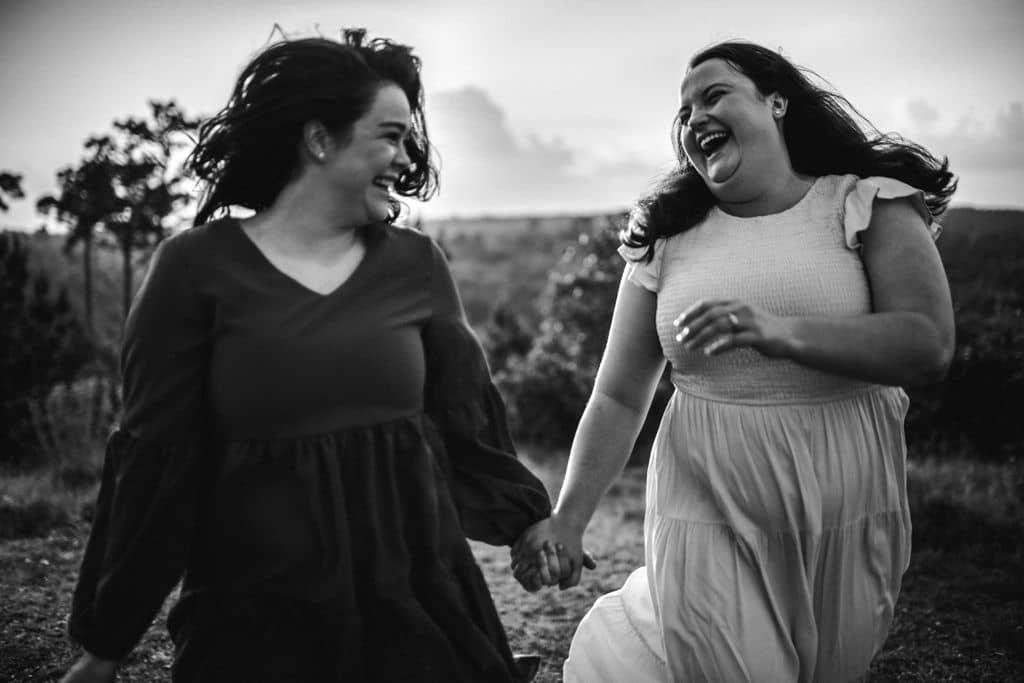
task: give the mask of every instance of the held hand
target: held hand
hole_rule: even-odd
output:
[[[582,529],[574,528],[555,515],[527,529],[512,548],[512,567],[516,578],[527,590],[536,591],[542,586],[551,586],[557,584],[563,589],[577,585],[583,568],[596,569],[596,563],[590,553],[582,549]]]
[[[59,683],[112,683],[115,679],[116,661],[102,659],[85,651],[69,669]]]
[[[673,323],[679,330],[676,339],[689,351],[701,351],[706,355],[716,355],[735,348],[750,347],[770,358],[781,358],[789,355],[793,341],[789,319],[768,313],[755,306],[734,300],[702,300],[688,307]]]
[[[510,549],[511,565],[515,579],[529,592],[537,592],[541,587],[552,585],[559,580],[560,566],[558,555],[549,539],[551,535],[550,518],[540,521],[527,529]]]

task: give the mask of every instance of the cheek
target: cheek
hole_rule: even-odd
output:
[[[686,156],[691,163],[691,165],[696,157],[700,154],[700,150],[692,133],[688,133],[682,137],[682,144],[683,150]]]

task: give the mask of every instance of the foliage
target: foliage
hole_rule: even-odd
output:
[[[127,317],[133,292],[133,278],[132,255],[135,250],[150,248],[163,239],[169,226],[164,224],[191,201],[191,196],[180,188],[185,179],[181,168],[171,167],[175,154],[189,146],[199,124],[198,119],[189,118],[172,99],[167,102],[151,101],[149,119],[129,118],[114,122],[114,136],[104,138],[110,164],[111,178],[115,192],[119,200],[117,210],[106,218],[104,228],[114,239],[123,257],[123,283],[122,314]]]
[[[619,242],[609,220],[604,225],[579,233],[575,244],[566,249],[558,266],[551,274],[537,305],[542,318],[538,334],[526,355],[506,355],[505,366],[496,373],[496,382],[508,401],[510,416],[517,438],[542,445],[564,445],[570,442],[591,390],[607,336],[622,263],[616,251]]]
[[[913,456],[968,457],[986,460],[1013,460],[1024,449],[1024,422],[1018,417],[1024,402],[1024,231],[1024,216],[1021,212],[954,209],[947,213],[944,233],[938,244],[950,283],[956,314],[957,349],[947,380],[935,386],[908,390],[912,401],[905,427]],[[607,333],[622,261],[613,253],[617,243],[607,221],[581,231],[549,278],[535,305],[539,320],[531,347],[523,354],[524,338],[531,330],[525,315],[511,315],[507,306],[496,310],[483,333],[500,387],[508,403],[517,439],[548,445],[565,445],[570,441],[589,394]],[[639,443],[651,437],[672,388],[663,378]],[[505,259],[515,259],[526,250],[525,237],[505,250]]]
[[[98,225],[117,210],[118,200],[111,183],[107,145],[101,139],[92,138],[85,143],[91,155],[76,166],[69,166],[59,171],[57,177],[60,190],[57,195],[46,195],[37,200],[37,210],[41,213],[52,216],[68,228],[65,249],[68,253],[78,244],[82,244],[84,321],[86,329],[92,338],[95,332],[93,308],[93,247]]]
[[[0,422],[6,426],[0,434],[0,465],[22,465],[38,454],[38,443],[31,423],[30,404],[57,383],[69,381],[79,372],[92,356],[91,347],[71,311],[66,290],[62,288],[54,293],[47,275],[30,273],[26,236],[18,233],[0,232]]]
[[[41,455],[51,476],[58,485],[74,488],[95,483],[99,479],[105,442],[120,409],[120,397],[118,383],[104,376],[96,375],[72,382],[57,384],[48,392],[29,402],[29,412]]]
[[[92,303],[92,244],[100,236],[100,244],[115,247],[122,255],[122,317],[126,316],[134,290],[134,274],[133,254],[138,250],[148,250],[163,238],[171,220],[192,201],[190,195],[179,187],[185,181],[179,158],[190,144],[199,120],[188,117],[173,100],[164,102],[155,100],[149,102],[150,114],[146,119],[132,117],[115,121],[111,134],[90,137],[85,144],[87,155],[79,165],[66,167],[58,173],[59,193],[55,196],[43,196],[36,204],[40,212],[53,215],[60,222],[68,226],[68,250],[80,242],[83,246],[83,269],[85,274],[86,328],[93,332]]]
[[[24,193],[21,185],[22,175],[13,173],[8,171],[0,171],[0,210],[5,212],[9,210],[9,205],[7,202],[11,199],[20,199],[24,197]]]
[[[910,391],[911,409],[907,419],[908,442],[918,454],[953,455],[966,453],[975,459],[998,460],[1014,459],[1024,451],[1024,423],[1019,419],[1024,400],[1024,226],[1024,214],[1016,211],[951,210],[938,245],[949,279],[955,309],[957,345],[955,356],[946,380],[937,386]]]

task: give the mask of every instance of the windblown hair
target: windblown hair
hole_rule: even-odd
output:
[[[777,92],[789,100],[783,128],[784,139],[795,172],[810,176],[854,174],[860,177],[887,176],[903,181],[923,191],[930,213],[936,218],[944,212],[957,184],[956,178],[949,170],[948,158],[940,161],[921,146],[893,134],[880,134],[843,96],[812,83],[813,73],[792,63],[778,53],[749,42],[727,41],[712,46],[696,54],[688,65],[689,70],[710,59],[721,59],[752,80],[763,97]],[[651,193],[641,198],[631,213],[628,225],[620,233],[621,243],[633,247],[646,247],[646,261],[653,257],[655,241],[690,229],[703,220],[717,201],[686,156],[682,146],[683,122],[678,113],[673,124],[673,143],[678,165],[663,178]],[[866,123],[866,128],[861,128],[854,117]]]
[[[253,58],[239,76],[226,107],[200,126],[198,143],[188,158],[188,169],[207,185],[195,221],[198,225],[236,205],[258,211],[268,208],[299,169],[298,149],[306,122],[321,121],[334,135],[349,136],[353,124],[369,111],[380,87],[393,83],[403,90],[410,104],[412,127],[404,145],[411,162],[394,187],[398,195],[426,200],[436,191],[438,179],[425,123],[419,59],[409,47],[381,38],[366,41],[365,29],[346,29],[341,41],[324,38],[287,39],[268,46]],[[399,200],[391,199],[388,221],[393,222],[402,210]]]

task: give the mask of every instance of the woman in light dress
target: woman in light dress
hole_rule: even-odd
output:
[[[947,164],[901,138],[862,132],[846,100],[815,85],[802,71],[775,52],[742,41],[713,45],[692,58],[683,82],[674,130],[679,166],[633,213],[620,250],[626,261],[608,341],[594,390],[574,439],[564,485],[552,517],[529,529],[513,549],[516,576],[535,589],[545,576],[565,587],[579,581],[582,534],[602,495],[624,466],[667,360],[675,390],[661,422],[648,469],[644,534],[646,566],[636,570],[621,589],[600,598],[577,628],[564,669],[566,682],[757,681],[846,682],[862,678],[887,636],[910,551],[911,530],[905,483],[904,419],[909,400],[901,387],[936,382],[946,373],[954,348],[953,312],[946,277],[932,238],[956,184]],[[559,548],[559,559],[544,571],[544,544]]]

